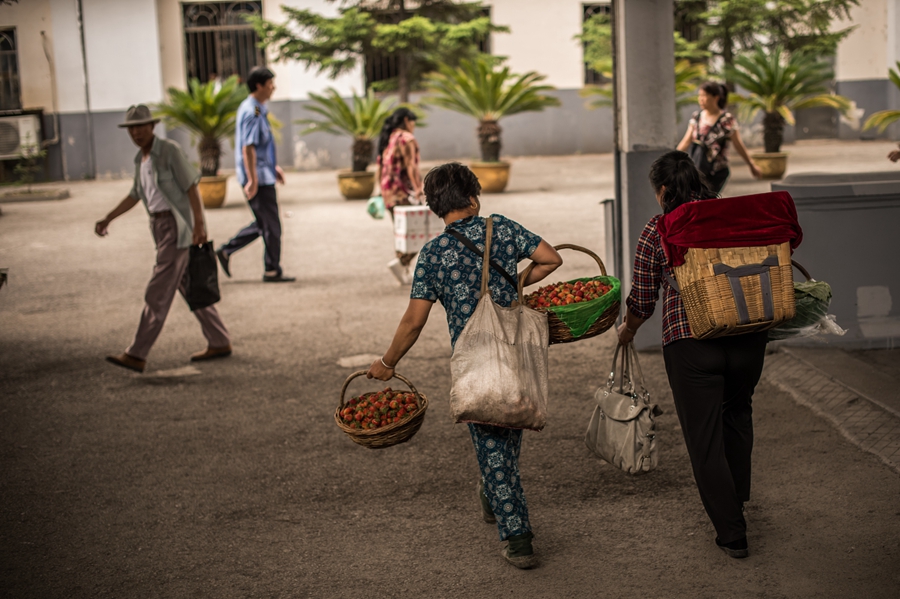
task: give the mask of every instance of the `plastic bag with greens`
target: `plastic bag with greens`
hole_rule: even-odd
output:
[[[793,282],[796,306],[796,312],[794,318],[770,330],[768,337],[769,341],[781,340],[802,337],[810,337],[825,334],[845,335],[846,331],[837,325],[834,315],[827,313],[832,295],[831,287],[827,282],[811,280],[803,282]]]

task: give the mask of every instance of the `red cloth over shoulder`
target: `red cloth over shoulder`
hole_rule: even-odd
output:
[[[790,194],[785,191],[742,196],[695,201],[684,204],[660,218],[657,225],[662,246],[670,266],[675,267],[684,263],[688,248],[715,248],[759,246],[789,242],[793,251],[802,242],[802,230],[797,219],[796,209]]]

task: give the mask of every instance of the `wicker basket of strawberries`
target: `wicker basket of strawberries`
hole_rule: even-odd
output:
[[[416,434],[423,422],[428,403],[427,397],[416,390],[412,383],[398,373],[394,373],[394,377],[406,384],[411,391],[395,391],[389,387],[382,390],[362,394],[345,401],[345,396],[349,383],[357,377],[366,375],[368,371],[358,371],[349,376],[342,387],[339,405],[334,414],[335,423],[356,443],[372,449],[383,448],[406,442]]]
[[[582,278],[543,286],[523,298],[525,302],[530,308],[548,313],[549,335],[549,344],[574,342],[599,335],[609,329],[616,321],[619,315],[621,295],[621,284],[617,278],[608,276],[602,261],[595,253],[583,247],[571,244],[562,244],[554,247],[558,250],[571,249],[585,253],[595,260],[602,275],[588,278]],[[522,274],[522,280],[525,280],[533,267],[531,264]]]

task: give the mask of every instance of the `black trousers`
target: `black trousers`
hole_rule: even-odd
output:
[[[265,255],[264,260],[266,272],[274,272],[280,275],[282,271],[280,265],[281,243],[281,227],[275,189],[275,185],[264,185],[258,187],[257,194],[249,200],[250,207],[254,214],[256,220],[241,230],[230,240],[220,248],[226,255],[230,255],[262,236],[265,246]]]
[[[730,175],[730,169],[728,166],[706,176],[708,182],[712,190],[717,194],[721,193]]]
[[[751,399],[763,367],[767,335],[763,332],[706,340],[683,339],[663,347],[666,369],[700,497],[721,542],[727,543],[746,537],[746,525],[742,512],[742,504],[749,500],[750,493],[753,432]]]

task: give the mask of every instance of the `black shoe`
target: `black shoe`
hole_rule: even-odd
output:
[[[229,268],[229,257],[224,252],[221,248],[215,252],[224,273],[230,278],[231,274]]]
[[[292,282],[296,281],[296,277],[286,277],[281,274],[276,275],[263,275],[263,282]]]
[[[744,537],[735,541],[723,544],[719,540],[717,536],[716,541],[716,545],[726,553],[730,557],[739,559],[748,557],[749,554],[747,538]]]
[[[534,551],[532,544],[533,535],[530,531],[519,535],[512,536],[508,538],[509,544],[503,548],[501,553],[505,560],[520,569],[530,569],[538,566],[538,558]]]

